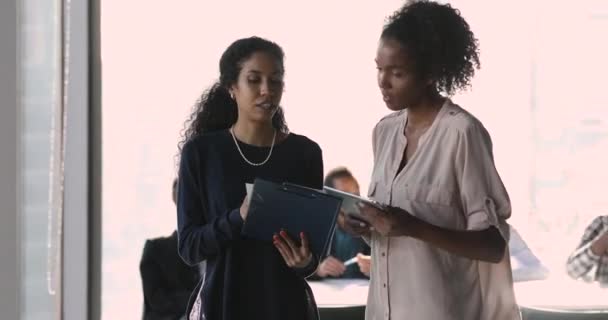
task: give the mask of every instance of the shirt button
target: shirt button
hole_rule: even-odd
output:
[[[386,283],[384,283],[383,286],[385,289],[387,287]]]
[[[382,252],[382,255],[383,257],[386,256],[385,252]]]

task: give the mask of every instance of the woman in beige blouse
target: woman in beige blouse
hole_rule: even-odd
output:
[[[371,244],[373,257],[366,319],[467,320],[503,320],[521,319],[514,297],[507,244],[509,228],[505,221],[511,214],[509,197],[494,164],[490,136],[480,121],[446,97],[457,91],[467,87],[479,63],[477,40],[458,11],[447,5],[424,1],[410,2],[390,17],[382,32],[377,53],[378,83],[387,106],[393,113],[383,118],[373,130],[374,167],[368,197],[386,206],[384,211],[362,205],[362,216],[366,224],[348,214],[340,225],[350,232],[364,236]]]

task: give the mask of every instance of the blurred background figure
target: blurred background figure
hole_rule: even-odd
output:
[[[152,239],[146,241],[140,265],[140,272],[142,281],[144,298],[144,307],[143,320],[178,320],[185,319],[185,312],[190,295],[200,279],[199,268],[189,266],[183,262],[177,251],[177,230],[169,236]],[[172,186],[173,202],[176,203],[177,193],[177,179],[175,179]]]
[[[608,287],[608,216],[598,216],[588,225],[576,250],[569,257],[566,264],[568,275],[574,279],[581,279],[588,282],[598,281],[601,287]]]
[[[362,238],[356,238],[337,227],[333,238],[332,239],[329,256],[322,261],[314,277],[308,279],[312,280],[329,277],[336,278],[368,278],[371,266],[370,249],[368,245],[364,242]],[[330,171],[325,178],[324,185],[330,187],[346,192],[358,195],[360,194],[358,182],[346,167],[339,167]],[[351,260],[346,266],[344,263]]]

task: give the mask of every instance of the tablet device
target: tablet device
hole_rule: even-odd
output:
[[[267,242],[272,242],[273,235],[284,229],[295,242],[300,243],[300,232],[304,232],[308,237],[310,248],[314,255],[322,260],[326,255],[329,243],[335,229],[336,221],[342,202],[340,198],[327,194],[322,191],[292,184],[280,184],[260,179],[256,179],[252,188],[248,214],[241,232],[247,237]]]
[[[379,209],[384,211],[386,209],[380,204],[370,199],[367,199],[351,193],[346,192],[333,188],[325,186],[324,191],[328,194],[341,198],[342,200],[341,210],[346,214],[353,216],[353,218],[357,218],[365,220],[364,218],[360,217],[361,213],[358,205],[359,201],[375,207]]]

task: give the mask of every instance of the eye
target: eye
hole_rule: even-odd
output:
[[[250,83],[258,83],[262,80],[258,77],[250,77],[246,79],[248,80],[247,81]]]

